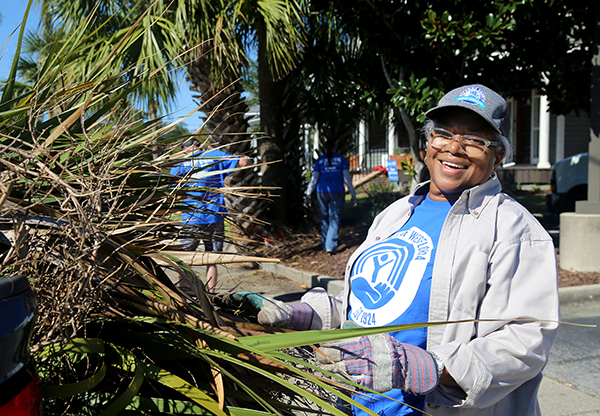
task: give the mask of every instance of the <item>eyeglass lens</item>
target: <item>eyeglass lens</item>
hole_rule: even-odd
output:
[[[454,141],[458,141],[460,147],[468,156],[482,156],[489,144],[483,139],[472,136],[465,136],[451,133],[451,132],[441,129],[432,129],[430,135],[430,142],[432,146],[440,150],[445,148]]]

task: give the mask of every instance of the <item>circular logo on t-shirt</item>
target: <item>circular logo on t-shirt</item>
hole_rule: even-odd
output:
[[[433,246],[431,238],[418,228],[413,227],[407,230],[399,232],[388,239],[371,247],[360,255],[353,267],[351,276],[350,319],[362,326],[383,326],[392,322],[404,313],[414,300],[431,256]]]

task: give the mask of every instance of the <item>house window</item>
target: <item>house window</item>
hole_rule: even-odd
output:
[[[387,148],[386,131],[386,126],[381,124],[369,123],[368,142],[368,150],[376,150],[381,149],[385,150]]]
[[[517,112],[516,110],[517,106],[517,102],[513,97],[507,100],[508,109],[511,119],[510,131],[508,133],[507,138],[510,144],[513,151],[510,157],[505,160],[504,163],[505,167],[507,165],[514,164],[516,160],[516,153],[517,149],[516,138],[516,116]]]
[[[406,148],[410,149],[410,139],[407,132],[406,131],[406,130],[403,125],[402,128],[398,129],[396,136],[396,142],[398,147],[401,148]]]

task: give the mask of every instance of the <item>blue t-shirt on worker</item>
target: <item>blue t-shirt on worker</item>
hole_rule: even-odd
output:
[[[324,155],[318,158],[314,166],[313,172],[319,172],[320,174],[319,180],[316,189],[317,192],[345,192],[343,174],[343,170],[349,170],[349,165],[347,159],[343,156],[333,152],[331,159],[331,166],[327,155]]]
[[[189,197],[184,200],[185,205],[193,209],[193,211],[182,214],[182,223],[193,225],[210,224],[223,221],[223,217],[219,214],[226,211],[223,193],[218,190],[224,187],[224,179],[230,172],[226,171],[236,167],[239,158],[217,149],[207,151],[203,150],[195,152],[188,156],[189,159],[179,163],[170,169],[170,174],[188,178],[187,185],[197,187],[202,190],[188,192]],[[200,188],[215,188],[214,190]]]
[[[395,325],[401,324],[427,322],[428,317],[431,281],[436,251],[442,227],[452,205],[449,201],[437,201],[430,199],[428,194],[416,208],[407,223],[387,239],[376,244],[361,254],[352,266],[348,319],[363,327]],[[353,398],[377,414],[384,415],[417,415],[422,413],[400,403],[372,394],[364,393]],[[426,350],[427,328],[419,328],[390,334],[400,342],[416,345]],[[423,411],[424,398],[406,393],[398,388],[384,394]],[[365,412],[353,406],[353,414],[366,416]]]

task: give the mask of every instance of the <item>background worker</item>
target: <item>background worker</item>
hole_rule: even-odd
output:
[[[231,173],[232,168],[250,166],[250,159],[246,156],[240,157],[231,155],[219,149],[201,149],[199,141],[193,137],[182,142],[182,148],[186,153],[187,160],[183,161],[172,167],[170,173],[185,178],[187,186],[198,187],[199,191],[189,191],[184,203],[190,210],[182,213],[182,223],[199,234],[201,238],[192,238],[184,240],[184,251],[196,251],[201,240],[203,243],[206,251],[219,252],[223,251],[224,235],[224,214],[226,210],[224,196],[220,189],[225,186],[224,182],[227,175]],[[213,293],[218,279],[217,265],[208,265],[206,277],[208,291]]]
[[[321,239],[323,250],[331,254],[335,254],[338,246],[339,229],[342,211],[345,200],[345,190],[344,185],[345,183],[352,197],[352,204],[356,206],[356,192],[352,184],[352,180],[349,171],[349,165],[347,159],[343,156],[334,152],[334,144],[329,141],[326,145],[326,153],[317,159],[315,163],[311,179],[307,188],[306,195],[309,200],[311,194],[316,188],[321,217]]]

